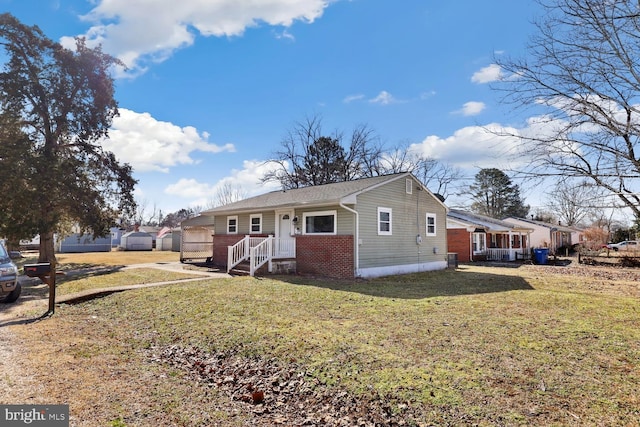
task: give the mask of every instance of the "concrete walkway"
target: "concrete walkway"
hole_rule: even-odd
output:
[[[169,271],[202,276],[197,278],[191,278],[142,284],[128,285],[113,287],[91,289],[72,294],[60,296],[56,298],[56,304],[74,304],[115,293],[129,290],[153,287],[179,283],[184,283],[196,281],[207,280],[214,278],[227,278],[232,277],[228,274],[206,268],[197,268],[177,262],[164,262],[160,263],[149,263],[129,265],[122,268],[118,267],[119,270],[128,270],[142,268],[152,268]],[[78,274],[86,274],[91,272],[79,270],[81,271],[68,272],[67,275]]]

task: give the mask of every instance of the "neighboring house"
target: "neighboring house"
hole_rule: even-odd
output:
[[[118,245],[122,230],[116,227],[112,227],[109,234],[107,236],[94,238],[93,233],[81,233],[77,232],[63,238],[65,239],[57,240],[55,244],[56,250],[61,253],[73,253],[96,252],[110,252],[114,244],[114,240],[115,236],[118,236]]]
[[[229,270],[244,261],[249,261],[249,271],[253,275],[257,268],[283,270],[339,278],[370,277],[442,269],[447,268],[446,206],[409,173],[403,173],[310,187],[272,192],[202,212],[201,216],[210,218],[209,224],[216,226],[213,241],[213,263]]]
[[[568,247],[572,246],[572,235],[575,231],[573,228],[530,219],[510,217],[504,219],[504,221],[524,227],[529,227],[533,229],[531,236],[531,246],[534,248],[548,248],[551,254],[557,254],[559,248]]]
[[[480,261],[514,261],[520,259],[528,259],[530,255],[530,235],[533,231],[531,227],[522,226],[465,211],[450,209],[447,215],[447,234],[449,251],[457,253],[459,262]]]
[[[585,231],[583,229],[573,226],[567,227],[572,230],[571,233],[571,241],[572,245],[574,245],[578,244],[583,245],[587,244],[587,239],[585,235]]]

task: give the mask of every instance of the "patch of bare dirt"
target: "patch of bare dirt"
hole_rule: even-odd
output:
[[[21,345],[19,338],[13,334],[8,328],[0,326],[0,403],[17,403],[34,404],[43,403],[42,398],[45,394],[42,385],[37,382],[24,364],[26,360],[25,356],[25,352]]]

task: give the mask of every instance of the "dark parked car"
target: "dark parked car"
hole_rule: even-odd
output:
[[[18,279],[18,270],[16,266],[12,261],[3,244],[0,242],[0,302],[9,303],[15,302],[21,294],[21,285]]]

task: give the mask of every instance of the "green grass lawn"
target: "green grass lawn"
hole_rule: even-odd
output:
[[[356,282],[323,281],[296,277],[220,279],[125,292],[74,306],[62,307],[48,323],[50,337],[76,330],[92,335],[67,346],[93,357],[127,358],[146,373],[144,351],[170,346],[193,347],[209,353],[231,353],[248,358],[263,357],[306,367],[306,375],[326,386],[357,396],[380,396],[399,412],[408,405],[412,410],[406,424],[551,425],[638,425],[640,406],[640,304],[634,282],[555,274],[535,270],[462,266],[458,269]],[[207,389],[187,389],[182,375],[167,367],[162,382],[172,390],[169,397],[154,395],[148,405],[171,406],[166,411],[174,414],[197,410],[186,406],[183,399],[210,399]],[[119,402],[118,411],[129,414],[136,402]],[[98,319],[101,328],[82,329],[86,319]],[[614,289],[625,286],[633,291],[630,297]],[[57,351],[67,351],[63,341]],[[114,405],[100,400],[94,405]],[[189,420],[200,419],[194,412]]]

